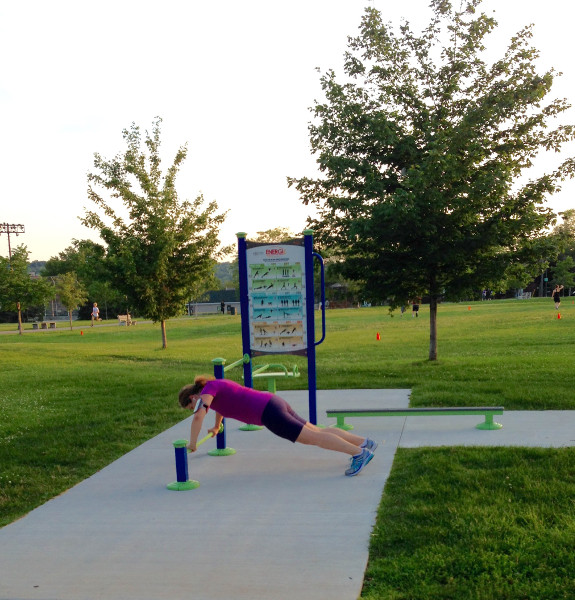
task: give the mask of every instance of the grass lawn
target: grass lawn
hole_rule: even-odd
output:
[[[575,449],[469,448],[401,449],[397,451],[392,472],[386,484],[373,534],[362,597],[367,600],[477,600],[548,600],[571,599],[575,597],[575,480]]]
[[[197,373],[212,371],[211,358],[224,357],[230,363],[241,356],[240,316],[220,315],[169,321],[167,350],[162,350],[159,325],[140,322],[132,328],[75,323],[72,332],[66,322],[58,322],[58,331],[33,331],[27,323],[24,335],[0,335],[0,526],[6,525],[187,416],[177,407],[176,392]],[[373,538],[363,597],[377,599],[456,598],[574,598],[575,470],[573,449],[554,450],[442,448],[399,451],[384,493]],[[439,361],[428,363],[429,326],[427,306],[423,306],[417,319],[408,312],[391,317],[385,308],[327,311],[327,340],[317,348],[318,388],[410,388],[412,406],[502,405],[507,409],[575,409],[573,357],[575,334],[575,304],[567,297],[561,307],[559,320],[550,299],[441,305],[438,312]],[[279,382],[279,389],[306,388],[306,358],[284,356],[254,361],[298,364],[302,377]],[[240,382],[241,368],[227,374]],[[0,325],[0,330],[15,331],[15,325]]]

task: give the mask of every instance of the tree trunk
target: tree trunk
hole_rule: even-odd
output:
[[[167,348],[167,340],[166,333],[165,320],[161,320],[161,324],[162,342],[162,347],[163,349]]]
[[[23,329],[21,315],[21,306],[20,302],[17,303],[18,319],[18,325],[19,335],[22,335],[23,333]]]
[[[69,318],[70,328],[71,332],[73,330],[72,321],[72,311],[70,310],[68,312],[69,314]]]
[[[437,296],[431,294],[430,301],[430,335],[429,358],[430,361],[434,361],[437,360]]]

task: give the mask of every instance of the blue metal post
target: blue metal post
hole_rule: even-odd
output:
[[[224,379],[224,371],[225,359],[221,358],[216,358],[211,361],[214,365],[214,377],[217,379]],[[222,450],[226,449],[226,436],[225,417],[222,421],[223,427],[222,431],[216,435],[217,446],[217,450]]]
[[[313,230],[304,230],[305,265],[306,293],[307,339],[308,384],[309,396],[309,420],[312,424],[317,425],[316,394],[315,326],[314,317],[314,284],[313,269],[314,265],[313,258]]]
[[[247,256],[246,233],[240,232],[236,234],[238,238],[238,260],[239,276],[240,298],[241,326],[242,336],[242,353],[251,357],[250,336],[249,309],[248,275],[247,270]],[[246,387],[253,388],[252,366],[251,359],[248,363],[244,363],[243,367],[244,377],[244,383]]]
[[[187,450],[186,445],[179,444],[176,442],[174,442],[175,452],[175,457],[177,478],[177,482],[183,483],[188,481],[188,473]]]
[[[180,491],[195,489],[200,485],[198,481],[188,479],[188,471],[187,448],[188,441],[181,439],[173,442],[175,450],[175,457],[177,477],[177,481],[168,484],[167,487],[169,490]]]

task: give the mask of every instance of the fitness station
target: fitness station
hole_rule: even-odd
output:
[[[324,264],[321,256],[313,250],[313,230],[304,230],[303,237],[276,244],[247,241],[245,232],[237,233],[242,343],[243,357],[227,365],[225,358],[213,358],[214,378],[222,380],[231,369],[242,366],[244,385],[252,389],[256,378],[266,379],[268,391],[275,394],[277,387],[277,379],[301,376],[296,364],[290,370],[283,364],[270,363],[254,367],[251,357],[274,355],[294,355],[307,356],[308,376],[308,396],[309,422],[317,426],[316,356],[314,348],[325,340],[325,291]],[[189,479],[186,447],[187,439],[174,440],[177,481],[168,484],[168,489],[178,491],[196,489],[200,483]],[[322,321],[322,334],[320,340],[316,340],[314,316],[315,298],[314,289],[314,263],[319,261],[321,278],[320,301]],[[226,428],[224,419],[216,439],[216,449],[207,453],[212,456],[227,456],[235,454],[235,450],[226,446]],[[253,431],[262,429],[260,425],[246,424],[239,428],[243,431]],[[209,435],[199,441],[198,445],[213,437]]]

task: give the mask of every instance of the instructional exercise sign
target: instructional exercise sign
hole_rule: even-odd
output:
[[[253,354],[306,354],[307,346],[306,330],[305,275],[305,252],[303,240],[296,239],[282,244],[264,244],[247,241],[246,247],[247,271],[250,321],[250,345]]]

